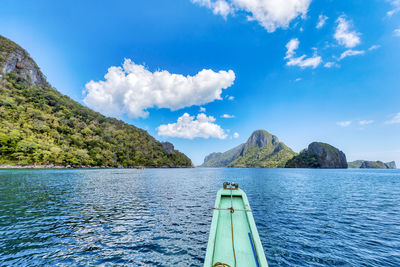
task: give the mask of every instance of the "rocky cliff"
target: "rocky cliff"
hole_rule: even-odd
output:
[[[192,162],[184,154],[174,149],[173,145],[169,143],[162,144],[156,140],[145,131],[134,126],[115,119],[106,117],[80,104],[61,94],[49,85],[39,68],[26,51],[12,41],[0,36],[0,165],[24,165],[89,166],[127,167],[134,166],[169,167],[192,167]]]
[[[389,168],[394,169],[398,168],[397,167],[395,161],[390,161],[392,162],[387,162],[386,164]]]
[[[264,130],[258,130],[253,132],[251,136],[248,138],[247,142],[223,153],[212,153],[205,157],[202,167],[252,167],[265,168],[284,167],[287,161],[296,154],[276,137]]]
[[[37,86],[43,87],[48,85],[44,76],[37,65],[30,57],[28,53],[23,49],[14,43],[5,38],[0,35],[0,72],[1,78],[9,73],[15,73],[21,78],[27,81],[31,84]]]
[[[309,145],[307,149],[301,151],[299,155],[294,157],[287,162],[286,165],[287,168],[347,168],[348,166],[345,154],[338,149],[328,144],[319,142],[314,142]]]

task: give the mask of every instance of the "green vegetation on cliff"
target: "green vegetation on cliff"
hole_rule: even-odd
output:
[[[205,157],[204,162],[201,166],[202,167],[226,167],[238,157],[243,149],[244,145],[245,144],[241,144],[241,145],[222,153],[220,152],[212,153]]]
[[[300,154],[287,161],[286,166],[288,168],[348,168],[346,157],[344,153],[338,149],[328,144],[319,142],[312,142],[308,147],[308,148],[301,151]]]
[[[247,142],[223,153],[213,153],[207,156],[204,161],[202,167],[242,167],[265,168],[276,168],[285,167],[286,162],[291,158],[297,154],[294,152],[283,143],[279,141],[277,137],[264,130],[257,130],[250,136]]]
[[[394,161],[389,162],[385,163],[381,161],[373,161],[359,160],[355,160],[357,161],[349,162],[348,161],[349,168],[370,168],[389,169],[395,169],[396,167],[396,165]]]
[[[357,161],[348,162],[348,168],[360,168],[363,162],[363,160],[355,160]]]
[[[62,95],[48,84],[35,63],[24,50],[14,43],[0,35],[0,164],[20,165],[39,164],[80,165],[103,166],[171,166],[192,166],[190,159],[178,151],[174,150],[172,144],[164,145],[156,140],[145,131],[116,119],[106,117],[85,107],[66,96]]]

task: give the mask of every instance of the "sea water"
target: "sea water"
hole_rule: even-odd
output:
[[[195,168],[191,169],[144,169],[32,170],[0,170],[0,265],[57,265],[61,266],[88,265],[175,266],[201,266],[205,256],[215,196],[224,181],[236,181],[247,194],[268,262],[272,266],[400,266],[400,170],[363,170],[271,169]]]

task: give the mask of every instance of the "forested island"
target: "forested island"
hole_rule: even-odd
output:
[[[83,167],[133,167],[137,166],[158,167],[192,167],[192,162],[186,155],[174,149],[172,144],[159,142],[145,131],[134,126],[113,118],[106,117],[80,104],[66,96],[61,94],[49,84],[37,65],[25,50],[7,38],[0,36],[0,165],[9,167],[16,166],[34,166]]]

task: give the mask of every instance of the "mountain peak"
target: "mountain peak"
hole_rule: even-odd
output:
[[[246,144],[248,147],[252,147],[256,146],[260,148],[263,147],[272,142],[274,136],[273,136],[268,132],[265,130],[257,130],[253,132],[247,141]],[[275,139],[277,140],[276,136]]]

